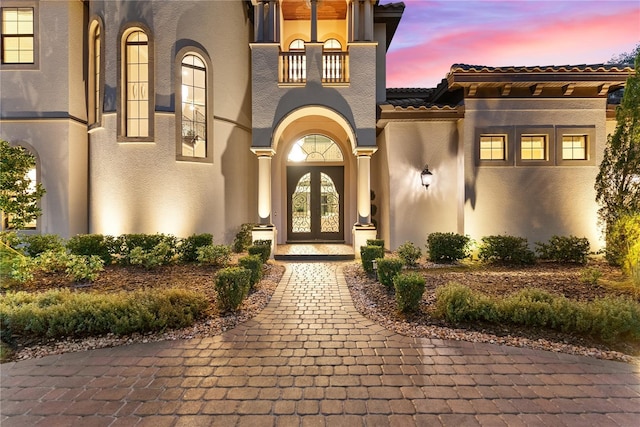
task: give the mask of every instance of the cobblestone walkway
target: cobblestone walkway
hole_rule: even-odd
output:
[[[269,306],[256,318],[222,335],[211,338],[150,343],[61,355],[1,365],[0,426],[93,426],[332,426],[500,426],[537,425],[560,426],[640,426],[640,367],[589,358],[492,345],[410,338],[393,334],[359,315],[353,306],[339,263],[289,263],[285,274]]]

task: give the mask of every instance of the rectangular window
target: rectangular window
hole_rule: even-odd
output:
[[[522,160],[547,160],[547,135],[521,135],[521,143],[520,147],[521,151],[520,155]]]
[[[2,10],[2,64],[35,64],[34,36],[34,7],[4,7]]]
[[[562,135],[562,160],[587,160],[587,135]]]
[[[497,160],[502,161],[506,160],[506,135],[481,135],[480,140],[480,160]]]

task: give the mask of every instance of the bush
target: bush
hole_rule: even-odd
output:
[[[417,273],[402,273],[395,276],[393,280],[397,309],[402,312],[413,312],[418,310],[420,301],[425,290],[425,278]]]
[[[0,301],[0,329],[3,339],[12,335],[23,335],[53,338],[70,337],[80,337],[110,333],[121,335],[137,332],[159,331],[169,328],[177,328],[189,326],[198,318],[202,316],[209,304],[205,295],[182,289],[146,290],[106,294],[73,292],[67,289],[48,291],[44,293],[8,292]]]
[[[177,240],[175,236],[162,234],[125,234],[118,237],[115,245],[116,251],[120,257],[122,263],[126,264],[130,262],[130,253],[136,248],[140,248],[143,253],[148,254],[153,253],[160,244],[164,244],[161,248],[163,249],[164,259],[159,265],[170,263],[176,255],[177,249]],[[136,254],[138,257],[139,249]],[[165,247],[168,250],[164,251]]]
[[[239,267],[229,267],[220,270],[216,279],[215,286],[218,296],[218,303],[221,310],[226,311],[233,311],[238,308],[249,291],[250,287],[251,272],[245,268]]]
[[[487,297],[479,293],[473,291],[468,287],[455,283],[450,283],[436,289],[436,315],[443,318],[452,323],[469,322],[480,320],[495,321],[496,316],[492,301]]]
[[[46,273],[52,273],[66,270],[70,257],[64,250],[54,251],[50,250],[42,253],[37,256],[34,260],[36,269]]]
[[[101,257],[94,255],[90,256],[82,255],[69,255],[65,272],[76,282],[91,282],[97,279],[100,272],[104,270],[104,262]]]
[[[453,323],[480,321],[526,325],[530,327],[543,327],[563,331],[590,335],[608,342],[623,340],[640,340],[640,304],[626,297],[607,297],[588,302],[578,302],[537,289],[525,289],[504,298],[492,298],[458,284],[451,283],[436,290],[436,314]]]
[[[169,244],[165,242],[161,242],[155,246],[152,250],[146,251],[141,247],[134,247],[129,253],[129,264],[134,265],[140,265],[148,269],[152,269],[159,266],[169,264],[172,259],[172,249]]]
[[[66,248],[71,254],[76,255],[92,256],[95,255],[100,257],[105,265],[110,265],[113,259],[113,255],[116,245],[115,243],[116,239],[112,236],[107,236],[100,234],[86,234],[82,235],[77,235],[69,239],[66,244]]]
[[[4,244],[5,246],[18,251],[21,242],[20,236],[14,231],[2,231],[0,234],[0,244]]]
[[[231,251],[229,247],[225,245],[205,245],[197,248],[197,260],[200,265],[208,265],[216,267],[226,267],[231,259]]]
[[[626,255],[630,249],[636,242],[640,241],[640,213],[634,214],[626,214],[621,217],[607,230],[606,241],[606,247],[605,256],[608,262],[613,265],[620,266],[624,264]]]
[[[20,237],[22,243],[25,245],[24,249],[27,254],[33,258],[46,251],[59,251],[64,250],[64,244],[62,239],[58,235],[52,234],[34,235],[24,235]]]
[[[240,253],[246,250],[250,246],[252,245],[252,232],[256,224],[250,223],[246,223],[241,225],[240,229],[236,235],[233,244],[233,251],[236,253]]]
[[[626,254],[624,258],[623,266],[623,270],[630,279],[633,285],[640,288],[640,240],[632,244]]]
[[[479,250],[479,258],[483,261],[510,264],[531,264],[535,263],[535,254],[528,247],[528,243],[526,238],[504,235],[495,235],[482,238],[482,243]]]
[[[407,266],[411,267],[415,267],[417,264],[417,260],[421,257],[422,253],[420,248],[416,246],[411,242],[407,241],[397,248],[397,255],[402,259]]]
[[[206,233],[201,234],[194,234],[181,240],[178,250],[179,257],[181,261],[186,263],[198,261],[199,254],[198,249],[207,246],[213,246],[213,238],[212,234]]]
[[[589,255],[590,245],[587,238],[581,238],[574,236],[559,236],[553,235],[547,243],[536,242],[536,252],[539,258],[558,262],[571,263],[576,263],[585,264]]]
[[[471,241],[468,236],[452,233],[448,233],[436,232],[429,235],[427,239],[427,246],[430,260],[439,263],[451,263],[466,258],[470,256],[470,245]]]
[[[376,246],[383,247],[383,249],[385,245],[385,241],[382,239],[367,239],[366,241],[366,245],[369,246]]]
[[[263,263],[267,263],[270,257],[271,251],[271,241],[267,240],[268,244],[254,244],[248,248],[248,255],[259,255]]]
[[[9,278],[19,283],[25,283],[29,281],[33,278],[33,272],[37,269],[38,265],[36,260],[30,257],[22,255],[14,257],[11,261],[11,266],[9,274]]]
[[[263,264],[262,259],[259,255],[248,255],[239,259],[238,261],[240,266],[250,271],[251,272],[250,283],[250,290],[257,283],[261,280],[262,276],[262,268]]]
[[[581,282],[592,285],[597,285],[603,273],[598,268],[594,267],[590,267],[582,270],[580,276]]]
[[[394,287],[393,280],[395,276],[401,272],[404,265],[404,261],[399,258],[377,258],[378,280],[388,289],[392,290]]]
[[[370,274],[374,274],[373,261],[379,258],[384,258],[384,247],[380,246],[361,246],[360,251],[362,266],[366,273]]]

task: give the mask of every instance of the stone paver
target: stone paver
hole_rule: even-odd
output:
[[[82,352],[4,364],[0,368],[0,426],[5,427],[26,425],[69,426],[270,426],[412,426],[465,425],[640,426],[640,366],[556,353],[494,345],[415,338],[399,336],[362,317],[353,306],[339,263],[289,263],[285,274],[268,307],[254,319],[219,336],[202,339],[158,342]]]

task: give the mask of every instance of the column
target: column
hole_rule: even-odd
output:
[[[273,42],[275,39],[275,12],[274,14],[275,6],[275,0],[268,0],[267,23],[267,35],[265,38],[267,42]]]
[[[354,253],[358,259],[360,255],[360,247],[366,245],[366,240],[377,238],[377,231],[375,227],[371,222],[371,200],[370,195],[371,191],[370,182],[370,166],[371,156],[377,151],[377,147],[359,147],[354,150],[354,153],[357,157],[357,207],[358,221],[353,228],[352,233]]]
[[[311,19],[310,42],[314,43],[317,42],[317,1],[319,0],[310,0],[311,2]]]
[[[255,38],[257,42],[264,42],[264,3],[260,0],[255,8],[254,7],[256,26],[256,33]]]
[[[362,225],[367,225],[371,223],[370,176],[370,166],[371,156],[375,150],[370,149],[362,150],[357,150],[357,204],[358,220],[357,224]]]
[[[271,240],[271,245],[272,249],[271,253],[273,258],[276,249],[277,231],[275,227],[271,222],[271,163],[272,157],[275,153],[273,149],[269,148],[253,148],[251,149],[258,158],[258,210],[259,222],[252,232],[252,240]]]
[[[364,0],[364,41],[373,41],[373,12],[372,8],[373,8],[372,4],[370,0]]]
[[[266,150],[257,154],[258,156],[258,207],[259,223],[262,225],[269,225],[271,222],[271,162],[273,153],[272,150]]]

